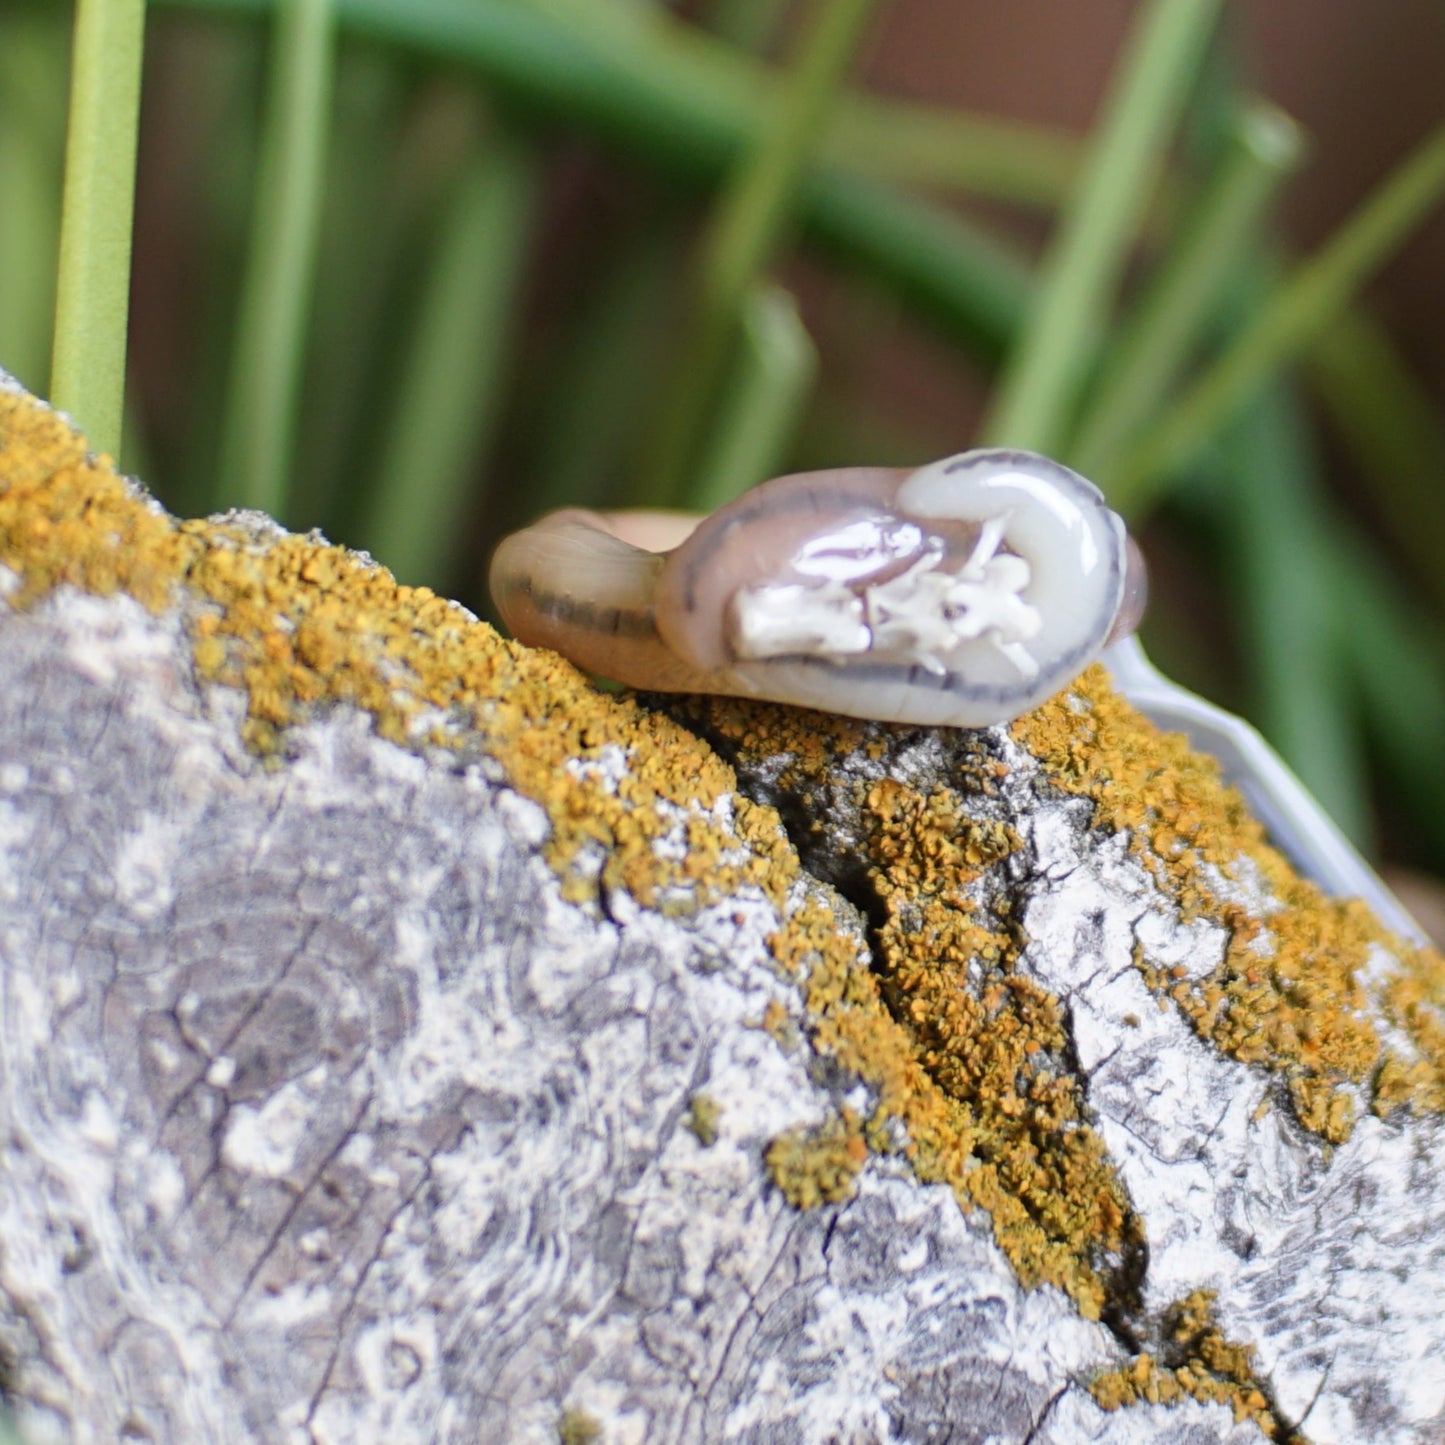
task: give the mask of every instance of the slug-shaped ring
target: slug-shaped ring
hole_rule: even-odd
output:
[[[1062,689],[1111,641],[1135,629],[1147,592],[1142,557],[1094,484],[1056,462],[1031,452],[979,449],[916,469],[852,468],[800,474],[767,481],[702,520],[675,513],[562,510],[503,540],[493,557],[490,578],[492,596],[507,627],[520,642],[551,647],[588,670],[638,689],[732,694],[802,705],[859,717],[918,724],[980,727],[1010,720]]]

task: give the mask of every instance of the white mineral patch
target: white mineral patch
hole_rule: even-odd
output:
[[[207,1069],[205,1075],[206,1081],[211,1087],[222,1090],[227,1089],[235,1079],[237,1066],[234,1058],[223,1055],[213,1060]]]
[[[324,1327],[326,1320],[334,1314],[337,1302],[331,1290],[298,1283],[274,1291],[255,1294],[248,1298],[244,1311],[245,1327],[251,1329],[267,1329],[301,1333],[307,1332],[309,1328]]]
[[[1274,897],[1262,872],[1253,859],[1241,856],[1232,863],[1226,872],[1206,860],[1200,866],[1201,876],[1215,897],[1247,909],[1255,916],[1267,917],[1279,911],[1282,906]]]
[[[487,787],[474,769],[466,778],[467,790],[476,796],[479,806],[491,802],[509,834],[516,842],[539,849],[550,834],[550,826],[545,811],[536,803],[508,790],[498,793]]]
[[[1264,1107],[1276,1083],[1267,1071],[1238,1063],[1200,1039],[1171,1003],[1161,1009],[1131,960],[1136,937],[1152,961],[1198,976],[1218,964],[1224,940],[1221,928],[1180,924],[1156,906],[1131,920],[1115,895],[1116,870],[1098,871],[1078,851],[1076,833],[1056,822],[1031,829],[1045,886],[1034,891],[1024,920],[1031,941],[1023,961],[1068,1007],[1080,1065],[1088,1078],[1088,1105],[1147,1233],[1150,1254],[1145,1296],[1154,1312],[1200,1287],[1218,1293],[1217,1315],[1229,1339],[1255,1347],[1257,1368],[1287,1419],[1298,1420],[1314,1445],[1350,1445],[1363,1439],[1405,1445],[1445,1412],[1445,1356],[1437,1319],[1445,1290],[1445,1238],[1412,1215],[1409,1197],[1422,1178],[1445,1178],[1439,1123],[1387,1124],[1365,1115],[1348,1141],[1333,1151],[1301,1130],[1284,1106]],[[1385,1359],[1397,1361],[1396,1424],[1388,1430],[1359,1416],[1362,1382],[1389,1372]]]
[[[418,1316],[400,1321],[380,1323],[362,1332],[355,1347],[355,1357],[362,1386],[375,1398],[413,1386],[432,1368],[437,1350],[437,1336],[434,1318]]]
[[[6,801],[0,801],[0,856],[23,849],[28,845],[34,829],[34,820],[23,811],[19,805]]]
[[[185,1179],[177,1163],[171,1155],[162,1153],[149,1156],[144,1175],[143,1197],[146,1203],[162,1221],[169,1222],[174,1218],[185,1198]]]
[[[586,759],[567,759],[562,766],[568,775],[579,781],[598,780],[605,784],[608,791],[614,792],[630,771],[627,750],[616,744],[608,744]]]
[[[317,1228],[302,1235],[298,1240],[298,1248],[305,1254],[314,1259],[326,1259],[332,1254],[330,1232],[324,1228]]]
[[[1228,934],[1224,928],[1203,918],[1182,921],[1171,911],[1156,904],[1143,913],[1133,924],[1134,936],[1144,951],[1145,961],[1163,970],[1182,969],[1184,978],[1193,979],[1208,977],[1223,961],[1228,943]]]
[[[221,1151],[224,1162],[236,1171],[276,1178],[286,1175],[294,1165],[298,1146],[313,1115],[315,1102],[301,1082],[283,1085],[260,1109],[240,1104],[231,1110]]]
[[[78,970],[70,970],[56,975],[51,984],[51,998],[56,1009],[61,1012],[67,1011],[84,997],[85,986]]]
[[[105,598],[68,590],[63,595],[50,599],[48,606],[63,605],[74,628],[67,634],[66,661],[94,684],[113,684],[122,672],[135,672],[174,662],[175,651],[171,639],[142,605],[122,592]]]
[[[156,1069],[163,1073],[172,1073],[179,1066],[181,1059],[180,1053],[164,1039],[157,1037],[146,1041],[145,1050]]]
[[[113,878],[117,899],[140,919],[156,918],[169,907],[174,897],[170,882],[175,870],[175,861],[185,833],[177,820],[152,814],[142,818],[137,826],[121,839],[113,870]]]
[[[1084,1384],[1129,1355],[1055,1289],[1022,1290],[981,1213],[964,1214],[946,1188],[919,1186],[900,1157],[870,1160],[849,1202],[798,1213],[768,1181],[762,1155],[777,1134],[865,1102],[856,1080],[806,1046],[797,991],[767,950],[779,915],[759,892],[667,918],[622,896],[589,910],[568,905],[537,851],[550,829],[542,812],[473,769],[418,765],[344,708],[295,734],[299,757],[268,771],[238,748],[234,696],[196,693],[180,624],[119,608],[111,633],[65,596],[0,624],[0,739],[31,780],[7,798],[31,832],[0,864],[17,890],[0,911],[0,1242],[0,1342],[23,1417],[55,1423],[56,1438],[291,1442],[379,1440],[555,1445],[565,1408],[599,1420],[607,1445],[742,1445],[968,1439],[999,1445],[1244,1445],[1261,1437],[1219,1407],[1097,1409]],[[1220,1287],[1220,1322],[1232,1339],[1253,1343],[1285,1409],[1305,1410],[1312,1440],[1436,1445],[1441,1399],[1443,1153],[1434,1124],[1367,1121],[1329,1157],[1276,1107],[1254,1118],[1270,1081],[1213,1053],[1150,999],[1129,957],[1137,934],[1163,962],[1218,956],[1218,933],[1181,931],[1119,845],[1084,833],[1077,800],[1025,807],[1035,849],[1009,861],[1033,944],[1024,960],[1067,1004],[1092,1110],[1150,1237],[1146,1298],[1154,1308],[1199,1282]],[[144,888],[98,888],[154,817],[172,821],[163,912],[131,907]],[[939,786],[949,755],[939,734],[919,731],[887,766],[916,786]],[[705,1147],[687,1125],[697,1094],[717,1105],[717,1142]],[[776,999],[801,1038],[791,1051],[757,1025]],[[628,763],[621,749],[592,774],[615,787]],[[1027,757],[996,742],[1024,778]]]
[[[1235,1422],[1231,1407],[1188,1400],[1166,1409],[1123,1409],[1112,1412],[1103,1411],[1085,1392],[1069,1392],[1059,1398],[1027,1445],[1133,1445],[1141,1439],[1156,1440],[1162,1445],[1265,1445],[1265,1437],[1253,1421]]]
[[[79,1121],[79,1132],[88,1144],[98,1151],[109,1154],[115,1151],[119,1138],[118,1122],[108,1101],[93,1089],[85,1095]]]

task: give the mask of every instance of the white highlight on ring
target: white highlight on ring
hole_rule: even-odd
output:
[[[591,670],[641,689],[723,692],[793,703],[859,716],[914,723],[981,726],[1008,720],[1062,689],[1113,638],[1133,629],[1143,604],[1143,564],[1095,486],[1059,464],[1030,452],[992,450],[964,453],[916,470],[854,468],[784,477],[763,484],[698,523],[658,514],[558,512],[503,542],[492,563],[492,591],[504,621],[521,641],[553,647]],[[631,544],[645,527],[664,537],[670,525],[673,536],[649,549]]]

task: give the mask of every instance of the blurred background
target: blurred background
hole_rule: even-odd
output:
[[[957,0],[185,0],[151,0],[145,39],[123,464],[181,515],[261,504],[294,529],[314,526],[487,615],[485,561],[498,536],[556,504],[712,506],[766,476],[821,465],[917,463],[985,441],[1044,449],[1095,477],[1144,541],[1154,587],[1144,642],[1165,672],[1257,724],[1422,916],[1445,862],[1445,16],[1440,0],[1154,0]],[[0,364],[47,395],[73,13],[56,0],[0,3]]]

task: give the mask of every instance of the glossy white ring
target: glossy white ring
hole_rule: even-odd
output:
[[[723,693],[791,703],[855,716],[919,724],[979,727],[1010,720],[1062,689],[1113,639],[1134,630],[1146,591],[1142,560],[1096,486],[1064,466],[1031,452],[987,450],[960,454],[918,469],[852,468],[795,475],[768,481],[702,520],[675,514],[559,511],[503,541],[492,560],[492,595],[506,625],[521,642],[551,647],[593,672],[640,689]]]

